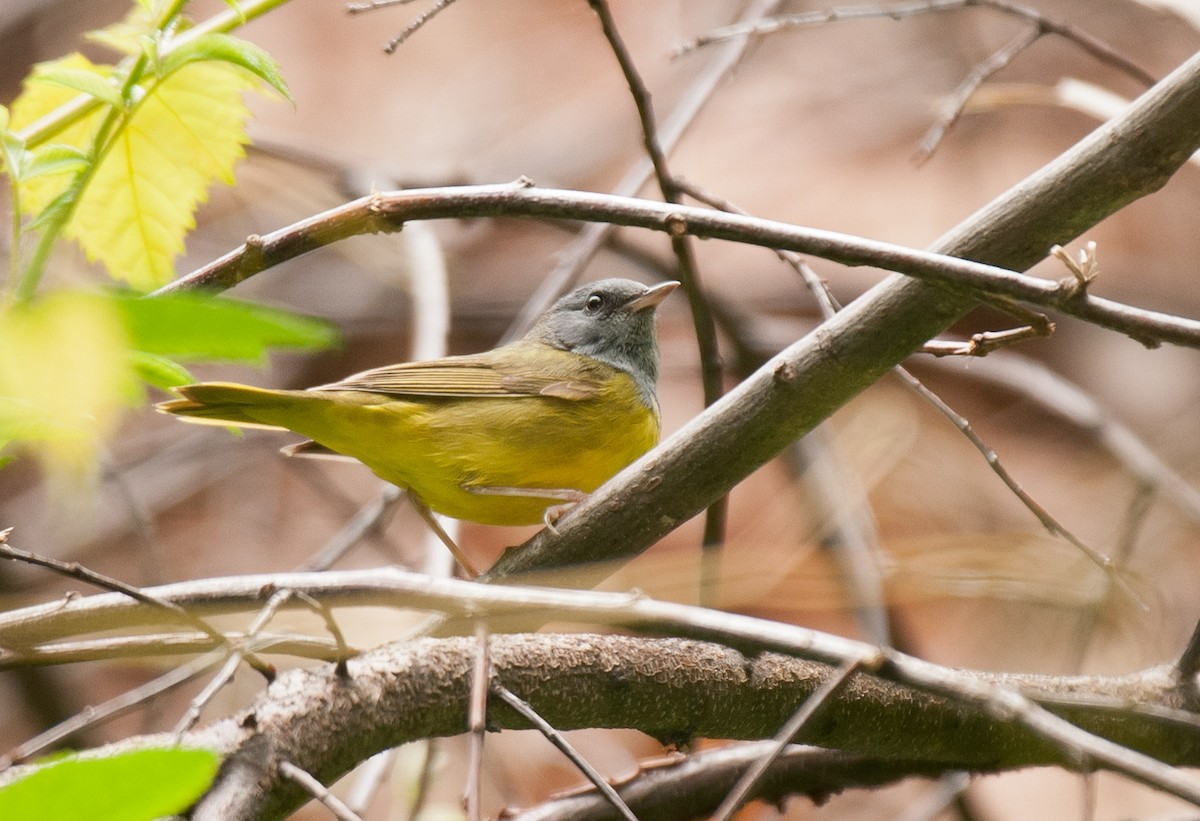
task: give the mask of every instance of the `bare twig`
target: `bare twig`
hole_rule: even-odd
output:
[[[578,277],[615,228],[611,223],[598,222],[585,226],[561,257],[560,261],[545,278],[510,327],[504,338],[507,342],[522,335],[533,323]],[[705,106],[721,82],[738,65],[748,49],[750,40],[742,38],[725,46],[686,91],[658,131],[659,141],[665,153],[671,152]],[[653,165],[647,156],[635,164],[614,188],[614,195],[634,196],[654,172]],[[754,0],[747,7],[739,22],[751,23],[773,12],[782,0]]]
[[[388,779],[394,768],[395,749],[387,749],[373,756],[356,769],[354,782],[347,795],[346,803],[354,812],[361,813],[366,812],[371,802]],[[415,817],[410,814],[409,818]]]
[[[1064,377],[1037,361],[1009,352],[1001,356],[974,363],[968,373],[970,378],[982,380],[1019,394],[1083,432],[1115,458],[1141,484],[1153,488],[1193,522],[1200,522],[1200,492],[1160,457],[1137,433],[1114,417],[1098,400]],[[950,363],[926,362],[923,366],[948,367]]]
[[[364,538],[382,528],[400,500],[405,497],[403,491],[389,483],[381,483],[376,497],[361,508],[329,542],[300,566],[298,570],[320,570],[327,569],[335,563],[350,549]]]
[[[348,676],[347,661],[352,655],[337,621],[329,607],[315,598],[302,591],[292,591],[293,595],[308,606],[322,618],[326,628],[333,638],[338,648],[338,656],[335,667],[338,674],[342,676]]]
[[[841,663],[792,716],[772,740],[775,746],[740,777],[737,783],[713,814],[714,821],[729,821],[754,792],[770,767],[784,752],[799,732],[848,681],[852,675],[864,665],[864,659],[847,659]]]
[[[828,24],[842,21],[886,18],[898,20],[906,17],[976,7],[985,7],[1026,22],[1031,26],[984,60],[975,65],[947,101],[940,116],[923,137],[916,152],[916,159],[923,162],[932,155],[946,134],[958,120],[973,95],[986,80],[1011,63],[1015,58],[1043,36],[1050,34],[1061,36],[1101,62],[1115,67],[1147,87],[1155,82],[1154,76],[1107,43],[1068,23],[1052,19],[1035,9],[1002,0],[918,0],[909,2],[842,7],[775,17],[748,24],[738,24],[718,29],[677,47],[676,54],[681,55],[706,45],[734,38],[759,37],[787,29]]]
[[[403,43],[437,15],[451,5],[456,0],[435,0],[432,6],[412,20],[402,31],[386,43],[383,51],[389,55],[394,53]],[[345,10],[350,14],[358,14],[396,5],[403,5],[413,2],[413,0],[369,0],[365,2],[348,3]]]
[[[736,780],[775,746],[771,740],[731,745],[658,761],[643,762],[638,774],[622,785],[621,792],[633,809],[645,818],[707,816],[734,784]],[[775,761],[753,797],[772,802],[779,802],[792,795],[805,795],[818,799],[849,787],[870,787],[896,782],[896,762],[849,754],[838,751],[792,745]],[[505,821],[568,821],[598,817],[606,802],[594,790],[554,798],[526,810],[510,811]],[[924,774],[933,777],[940,770],[930,767]],[[905,774],[920,775],[917,768],[905,769]]]
[[[220,670],[198,695],[194,697],[188,708],[175,725],[174,733],[178,736],[191,729],[198,720],[205,705],[231,680],[241,661],[241,650],[233,647],[233,651]],[[261,609],[247,630],[248,635],[255,636],[274,616],[280,607],[294,596],[290,589],[277,589],[269,586],[260,588],[260,597],[266,591],[272,591],[271,597]],[[339,658],[338,669],[344,669],[344,659]],[[344,648],[339,635],[339,652],[343,652]]]
[[[1012,60],[1041,37],[1043,32],[1035,27],[1022,32],[986,59],[976,64],[945,103],[940,117],[929,129],[920,142],[916,154],[917,162],[924,162],[931,157],[949,131],[958,121],[971,97],[986,80],[1010,64]]]
[[[1066,540],[1107,575],[1112,582],[1142,608],[1147,610],[1147,605],[1130,584],[1112,558],[1086,543],[1065,526],[1030,495],[1002,464],[997,454],[975,431],[969,420],[957,412],[905,369],[897,367],[894,371],[906,385],[951,421],[984,458],[1008,488],[1038,520],[1047,531]]]
[[[225,289],[265,269],[328,244],[361,233],[399,230],[407,220],[478,216],[517,216],[594,221],[726,240],[805,253],[850,265],[872,265],[951,288],[974,301],[977,293],[996,294],[1054,309],[1128,335],[1151,348],[1165,342],[1200,348],[1200,321],[1130,306],[997,266],[838,233],[693,207],[601,194],[536,188],[527,179],[513,184],[473,186],[382,192],[364,197],[260,237],[258,251],[249,255],[244,245],[155,292]]]
[[[347,3],[346,8],[347,13],[354,15],[384,8],[400,5],[409,5],[417,0],[368,0],[368,2]]]
[[[559,751],[563,753],[597,790],[620,816],[628,821],[639,821],[631,809],[627,806],[611,783],[590,764],[569,742],[561,733],[541,716],[525,701],[497,682],[493,682],[489,691],[526,719],[548,739]]]
[[[991,331],[975,333],[966,341],[934,340],[926,343],[921,347],[921,352],[937,357],[956,356],[982,357],[1024,341],[1035,338],[1043,338],[1047,335],[1042,328],[1031,326],[1023,326],[1002,331]]]
[[[468,718],[469,747],[466,782],[464,790],[464,805],[468,821],[482,821],[481,796],[482,784],[483,751],[487,725],[487,702],[491,672],[491,664],[488,644],[489,631],[486,624],[480,620],[475,627],[476,653],[469,699]]]
[[[5,558],[45,568],[63,576],[126,595],[132,599],[158,608],[174,616],[179,620],[202,631],[216,643],[229,645],[228,638],[202,619],[169,602],[158,601],[137,587],[97,572],[77,562],[66,562],[19,549],[9,544],[8,538],[12,532],[12,527],[0,532],[0,559]],[[245,658],[251,666],[269,679],[272,674],[270,666],[251,655]]]
[[[38,666],[71,664],[92,661],[185,655],[211,651],[221,647],[206,635],[197,632],[173,633],[100,638],[58,643],[52,645],[0,650],[0,672]],[[254,637],[234,631],[226,633],[229,642],[244,644],[251,640],[260,653],[272,653],[322,661],[336,662],[343,652],[334,641],[301,634],[261,633]]]
[[[38,755],[59,744],[82,730],[127,713],[158,695],[180,686],[212,669],[226,657],[227,653],[222,651],[197,658],[175,667],[165,674],[95,706],[89,706],[70,718],[42,732],[10,751],[0,759],[0,771]]]
[[[676,51],[681,54],[712,44],[735,38],[759,37],[791,28],[808,27],[843,21],[879,18],[898,19],[902,17],[974,7],[986,7],[1031,23],[1040,34],[1055,34],[1071,42],[1098,60],[1119,69],[1143,85],[1152,85],[1156,78],[1110,45],[1070,24],[1054,20],[1031,8],[1000,0],[917,0],[913,2],[838,7],[833,9],[773,17],[756,23],[738,24],[714,30],[703,36],[680,45]]]
[[[589,4],[599,19],[606,39],[616,58],[627,83],[639,117],[645,150],[650,160],[664,201],[673,204],[681,203],[681,190],[669,168],[665,152],[659,137],[650,94],[615,23],[606,0],[589,0]],[[704,403],[707,408],[723,394],[723,374],[712,312],[702,288],[698,265],[693,248],[686,234],[669,233],[672,248],[678,262],[678,272],[690,305],[699,354]],[[714,585],[718,570],[716,565],[724,538],[728,501],[724,495],[707,508],[702,545],[705,551],[700,588],[701,603],[711,603],[715,596]]]
[[[339,821],[363,821],[363,819],[348,806],[333,794],[318,780],[306,771],[289,761],[285,760],[278,763],[281,775],[297,784],[332,812]]]

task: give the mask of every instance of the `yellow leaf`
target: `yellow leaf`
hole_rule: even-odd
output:
[[[37,80],[34,73],[25,80],[22,93],[12,104],[10,128],[15,131],[21,130],[38,119],[79,96],[79,92],[61,85]],[[21,184],[22,208],[27,215],[35,216],[56,197],[64,191],[73,177],[69,173],[36,177]],[[86,152],[90,149],[94,135],[104,114],[104,110],[98,110],[54,135],[53,142],[68,145]],[[109,74],[109,67],[95,65],[81,55],[74,54],[42,65],[48,67],[94,71],[103,78]]]
[[[84,476],[93,468],[96,452],[103,438],[113,430],[121,407],[136,398],[139,389],[129,362],[127,337],[121,316],[110,301],[98,296],[75,293],[59,293],[31,304],[14,304],[0,316],[0,440],[20,441],[33,447],[52,473]]]
[[[233,183],[233,165],[244,155],[245,123],[250,114],[241,97],[260,83],[252,74],[232,64],[212,61],[187,64],[158,83],[148,76],[146,92],[103,153],[64,233],[79,242],[90,260],[102,262],[112,276],[145,291],[173,278],[175,257],[183,251],[185,234],[194,227],[194,211],[207,197],[207,187],[215,181]],[[23,93],[13,105],[12,128],[20,129],[79,95],[76,91],[52,83],[27,81]],[[29,215],[36,215],[68,187],[71,175],[40,176],[22,185],[23,206]],[[55,142],[90,152],[96,129],[109,109],[103,107],[53,137]],[[54,62],[57,67],[89,70],[106,77],[109,67],[94,65],[78,54]]]
[[[194,227],[194,211],[207,197],[207,187],[215,180],[232,184],[234,163],[244,155],[246,108],[241,96],[257,82],[237,67],[214,63],[196,63],[185,66],[149,91],[102,159],[67,228],[67,234],[79,241],[90,260],[100,260],[114,277],[126,280],[138,289],[150,289],[173,278],[175,257],[184,250],[184,235]]]

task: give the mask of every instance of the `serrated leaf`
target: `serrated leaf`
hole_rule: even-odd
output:
[[[137,375],[142,381],[164,390],[169,390],[178,386],[194,383],[196,380],[187,369],[168,358],[142,351],[132,351],[129,355],[131,365]]]
[[[125,105],[119,90],[110,81],[107,72],[99,72],[90,68],[80,67],[72,67],[54,63],[46,63],[35,67],[31,76],[32,81],[55,84],[91,96],[116,108],[123,109]]]
[[[164,283],[174,276],[174,258],[183,251],[183,238],[194,226],[194,210],[207,196],[207,188],[214,179],[231,184],[233,164],[244,155],[242,147],[248,140],[243,127],[249,114],[241,95],[254,86],[255,80],[231,66],[215,63],[192,63],[166,78],[139,104],[100,162],[66,229],[67,235],[78,240],[90,260],[100,260],[112,275],[144,291]]]
[[[114,429],[121,407],[135,402],[140,393],[126,357],[128,342],[121,315],[110,299],[79,293],[58,293],[36,302],[11,305],[0,317],[0,439],[30,443],[51,472],[78,476],[87,474],[93,467],[95,454],[103,438]]]
[[[192,804],[211,783],[219,763],[219,757],[211,751],[173,748],[139,750],[102,758],[68,757],[39,767],[31,774],[0,789],[0,818],[34,821],[145,821],[177,814]]]
[[[240,66],[270,85],[286,99],[292,101],[291,95],[274,59],[263,49],[253,43],[225,34],[214,33],[203,35],[185,43],[172,51],[162,62],[159,70],[164,77],[193,62],[215,61]]]
[[[13,103],[11,109],[11,126],[14,131],[25,127],[77,97],[77,92],[61,85],[33,82],[27,78],[20,95]],[[28,214],[38,214],[65,191],[71,181],[71,177],[60,175],[44,175],[23,182],[21,186],[22,208]],[[55,142],[85,151],[90,149],[93,137],[104,111],[99,109],[55,134]],[[42,66],[60,66],[66,68],[88,68],[107,71],[107,67],[95,66],[80,54],[73,54]]]
[[[47,144],[29,153],[29,157],[20,177],[23,181],[46,175],[55,175],[78,171],[89,164],[90,158],[84,153],[74,147],[58,144]]]
[[[261,361],[270,348],[320,349],[335,344],[338,337],[333,327],[325,322],[256,304],[205,294],[179,293],[150,298],[121,297],[117,299],[133,349],[186,361],[206,360]]]

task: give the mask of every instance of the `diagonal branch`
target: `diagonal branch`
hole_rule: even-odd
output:
[[[893,275],[773,359],[657,448],[606,483],[558,523],[558,534],[541,532],[519,548],[506,553],[486,576],[494,580],[537,569],[633,557],[706,506],[882,376],[914,350],[969,311],[975,303],[970,296]],[[1132,201],[1161,187],[1200,145],[1200,55],[1196,55],[1117,117],[935,243],[936,251],[1022,269],[1040,258],[1051,236],[1071,237]]]

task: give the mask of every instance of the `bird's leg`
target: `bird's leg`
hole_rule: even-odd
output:
[[[555,524],[562,515],[581,502],[587,499],[589,494],[575,489],[533,488],[487,486],[464,486],[463,489],[472,494],[560,500],[562,504],[552,505],[546,508],[543,517],[543,521],[547,528],[556,535],[558,534]]]
[[[438,522],[430,509],[422,502],[410,493],[409,496],[414,508],[438,538],[448,549],[470,579],[475,579],[481,574],[466,557],[450,536]]]

